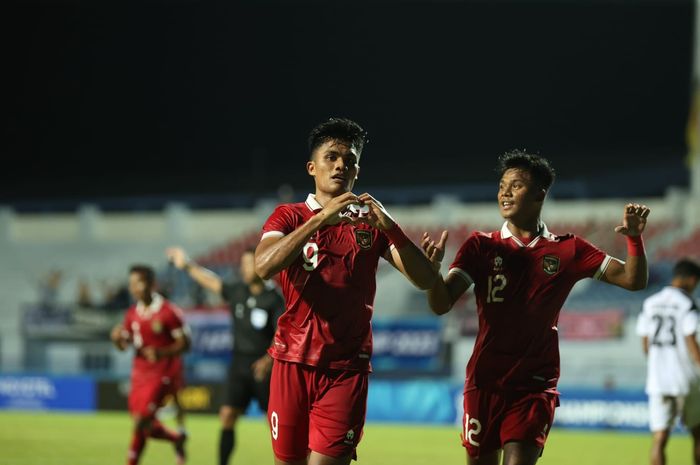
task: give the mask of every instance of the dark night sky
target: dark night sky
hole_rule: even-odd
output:
[[[434,1],[337,3],[333,2],[187,2],[81,7],[80,3],[55,0],[46,4],[16,3],[0,20],[9,40],[3,41],[3,68],[11,83],[2,87],[2,137],[3,169],[0,201],[69,197],[266,192],[287,181],[302,190],[311,186],[304,172],[306,135],[312,126],[332,115],[353,117],[367,129],[371,138],[363,156],[361,181],[364,186],[429,185],[494,181],[491,169],[497,154],[512,147],[527,148],[550,157],[564,180],[661,165],[682,174],[691,64],[693,6],[691,1],[441,2]]]

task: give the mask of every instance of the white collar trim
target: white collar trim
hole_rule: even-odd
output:
[[[313,212],[315,212],[322,209],[323,208],[317,200],[316,201],[315,195],[310,193],[307,197],[305,203],[309,209]]]
[[[160,294],[154,293],[152,295],[152,300],[151,305],[147,306],[141,301],[137,302],[136,309],[137,313],[142,316],[151,315],[157,313],[161,308],[164,302],[164,298]]]
[[[501,237],[504,239],[512,238],[520,247],[533,247],[538,242],[541,237],[543,237],[548,240],[554,240],[554,235],[550,233],[544,222],[539,222],[539,231],[537,237],[531,240],[529,244],[525,245],[522,241],[515,236],[513,234],[508,227],[508,222],[506,221],[503,225],[501,229]]]

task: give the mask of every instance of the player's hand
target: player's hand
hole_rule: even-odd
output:
[[[439,271],[443,259],[445,254],[445,248],[448,237],[448,231],[444,230],[441,235],[440,240],[436,243],[426,231],[421,238],[421,248],[432,264],[435,270]]]
[[[360,205],[366,205],[369,209],[368,213],[364,216],[360,216],[358,219],[359,222],[365,222],[371,225],[371,226],[380,230],[387,230],[392,228],[395,224],[395,222],[381,203],[370,195],[369,193],[364,193],[359,196]]]
[[[339,223],[342,221],[353,222],[352,218],[346,215],[341,215],[351,204],[360,204],[358,197],[351,192],[347,192],[339,196],[332,198],[323,208],[318,214],[323,220],[323,225],[334,225]]]
[[[111,329],[110,337],[113,342],[120,342],[127,343],[129,340],[128,333],[125,329],[121,324],[117,324]]]
[[[180,247],[171,247],[166,250],[166,256],[170,262],[174,264],[175,267],[181,270],[185,268],[190,259],[184,249]]]
[[[122,325],[117,324],[113,327],[110,333],[110,337],[113,342],[117,342],[121,340],[122,340],[122,332],[123,328]]]
[[[624,214],[622,222],[622,225],[615,227],[615,232],[628,236],[640,236],[644,230],[647,222],[647,218],[650,214],[650,210],[646,205],[634,204],[630,203],[625,206]]]
[[[117,345],[118,349],[123,351],[128,347],[129,341],[129,334],[126,330],[121,324],[116,324],[112,329],[110,333],[110,338],[115,345]]]
[[[141,353],[144,357],[148,361],[152,363],[156,362],[159,358],[157,350],[155,347],[148,346],[141,349]]]
[[[273,360],[267,353],[252,363],[251,368],[253,372],[253,376],[256,381],[260,382],[264,380],[269,374],[272,368]]]

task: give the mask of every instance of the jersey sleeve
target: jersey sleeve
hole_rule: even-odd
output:
[[[610,262],[613,258],[587,241],[575,235],[575,249],[574,272],[579,279],[590,277],[598,280],[602,278]]]
[[[282,237],[292,232],[298,227],[299,215],[288,205],[279,205],[268,218],[263,226],[261,240],[270,237]]]
[[[692,299],[690,302],[690,307],[684,316],[681,322],[681,330],[683,335],[687,336],[695,334],[697,331],[698,324],[700,320],[698,313],[698,307]]]
[[[127,310],[124,316],[122,324],[122,337],[131,340],[133,336],[132,323],[132,314],[131,310]]]
[[[452,264],[450,265],[448,275],[455,274],[466,282],[467,286],[471,286],[476,276],[478,258],[480,254],[480,241],[477,233],[473,233],[462,245],[458,251]]]
[[[637,335],[641,337],[647,337],[652,335],[653,331],[651,318],[649,313],[647,310],[647,304],[645,303],[642,311],[639,315],[637,319],[636,330]]]
[[[221,297],[228,305],[232,302],[235,297],[236,292],[239,286],[239,283],[225,283],[221,289]]]
[[[176,339],[185,336],[189,336],[189,329],[185,322],[184,312],[178,307],[171,304],[170,307],[171,312],[169,317],[167,321],[167,327],[172,337]]]
[[[392,243],[383,231],[379,231],[377,238],[379,249],[380,255],[386,258],[388,254],[390,254],[395,248],[394,244]]]

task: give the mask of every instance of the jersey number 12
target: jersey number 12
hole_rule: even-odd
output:
[[[505,288],[507,284],[507,280],[505,276],[500,274],[493,276],[488,276],[488,286],[487,303],[492,303],[503,302],[504,298],[498,294]]]

